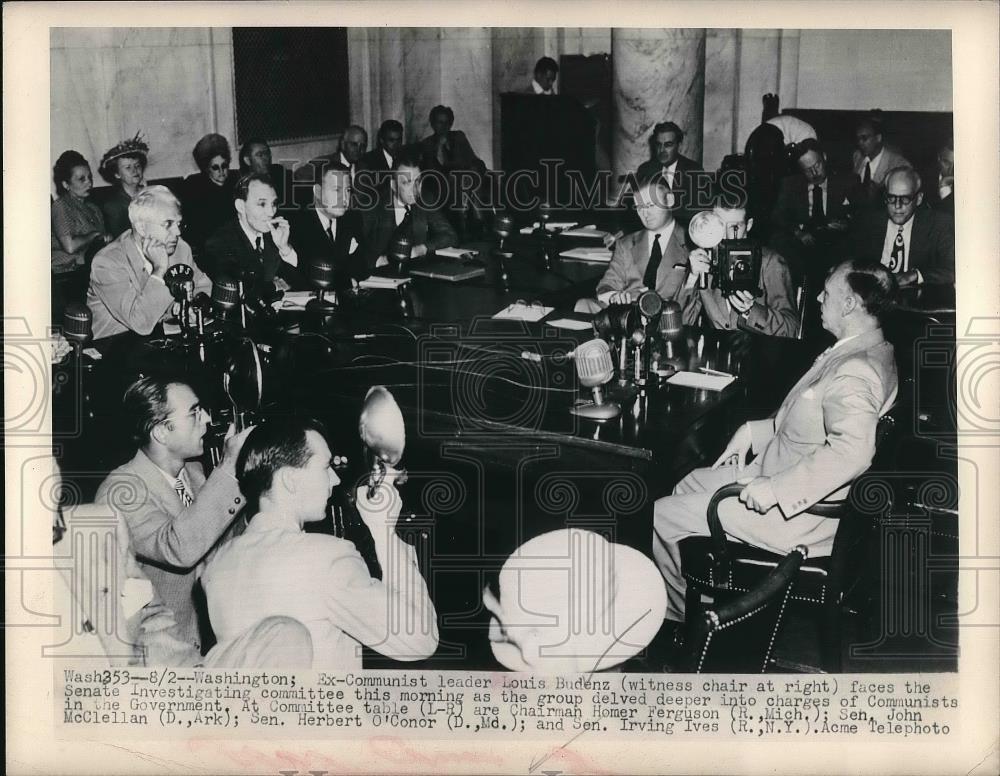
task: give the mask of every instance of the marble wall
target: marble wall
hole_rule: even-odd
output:
[[[701,47],[645,51],[653,42],[640,43],[641,36],[605,28],[351,28],[348,37],[351,120],[369,128],[371,145],[379,123],[389,117],[403,121],[409,142],[429,135],[428,112],[436,104],[450,105],[456,112],[456,126],[466,132],[479,155],[491,166],[499,163],[499,93],[529,89],[533,65],[543,55],[610,53],[616,38],[615,75],[625,86],[624,94],[641,93],[647,107],[634,110],[629,99],[620,101],[622,164],[631,165],[645,158],[645,137],[654,122],[670,116],[689,131],[683,151],[713,169],[726,154],[740,149],[760,119],[762,94],[778,90],[782,107],[852,108],[877,106],[887,110],[951,110],[950,35],[948,31],[748,30],[701,30]],[[51,159],[69,147],[80,151],[95,165],[107,148],[142,129],[151,146],[149,178],[185,175],[195,170],[190,152],[200,135],[216,130],[236,142],[231,33],[228,28],[53,29],[51,39]],[[276,159],[302,160],[333,151],[339,140],[334,135],[274,145]],[[701,109],[682,91],[692,83],[700,61],[704,61]],[[665,40],[667,31],[679,40],[694,30],[658,31],[645,33]]]
[[[53,162],[64,149],[77,149],[92,163],[96,184],[101,184],[96,168],[104,152],[121,140],[141,130],[151,148],[147,176],[153,178],[183,175],[197,170],[190,152],[201,136],[214,130],[235,141],[231,33],[229,28],[87,29],[52,29],[51,38],[50,146]]]

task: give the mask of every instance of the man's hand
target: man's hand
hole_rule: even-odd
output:
[[[401,498],[393,483],[396,474],[391,469],[384,480],[376,489],[372,499],[368,498],[368,484],[363,484],[356,490],[355,501],[360,516],[365,524],[369,529],[376,542],[385,537],[389,536],[394,530],[401,511]]]
[[[623,232],[620,231],[614,234],[606,234],[602,237],[602,241],[605,247],[609,249],[613,247],[617,241],[619,239],[623,236]]]
[[[420,244],[412,246],[411,254],[411,258],[418,258],[426,255],[428,251],[426,244]]]
[[[763,515],[777,504],[777,499],[773,490],[771,477],[755,477],[741,492],[738,499],[749,508]]]
[[[382,255],[377,258],[375,265],[376,268],[388,266],[389,264],[388,258],[384,255]]]
[[[166,245],[161,242],[155,240],[149,236],[145,236],[140,238],[140,246],[145,257],[149,260],[152,265],[152,275],[162,279],[169,265],[169,255],[167,252]]]
[[[738,467],[742,467],[749,452],[752,446],[752,441],[749,424],[744,423],[737,430],[729,442],[726,448],[711,468],[716,469],[721,465],[735,463]]]
[[[277,248],[282,253],[288,249],[288,242],[290,234],[290,226],[287,220],[282,217],[277,217],[271,221],[271,227],[270,232]]]
[[[696,248],[689,253],[689,260],[690,270],[693,275],[701,275],[710,272],[711,268],[711,260],[707,251],[702,248]]]
[[[230,424],[225,437],[222,459],[219,464],[219,468],[222,468],[235,478],[236,462],[243,445],[246,439],[255,426],[249,426],[242,431],[237,433],[233,424]]]
[[[613,292],[608,299],[608,304],[632,304],[633,299],[629,291],[623,290],[619,291]],[[643,286],[638,293],[642,293],[646,290]]]
[[[754,296],[749,292],[742,289],[727,297],[729,303],[738,313],[742,314],[747,312],[754,306]]]
[[[896,274],[897,283],[900,288],[904,288],[918,284],[918,275],[916,270],[909,270],[911,271],[901,272]]]

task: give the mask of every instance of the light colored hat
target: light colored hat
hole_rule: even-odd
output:
[[[573,528],[546,533],[528,541],[507,559],[499,575],[500,600],[487,589],[483,601],[492,613],[489,636],[495,659],[510,670],[549,673],[593,672],[614,667],[643,650],[661,628],[667,600],[664,580],[651,560],[638,551],[624,545],[612,543],[594,532]]]

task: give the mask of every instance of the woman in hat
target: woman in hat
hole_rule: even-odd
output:
[[[200,171],[186,178],[182,200],[185,232],[184,237],[196,255],[200,252],[206,239],[220,226],[235,217],[233,192],[239,176],[237,172],[231,169],[231,150],[226,138],[216,133],[210,133],[201,138],[193,149],[193,156]]]
[[[113,186],[113,194],[101,205],[108,234],[115,238],[131,227],[127,210],[132,200],[145,185],[144,175],[146,171],[149,148],[138,132],[134,138],[121,142],[106,152],[100,163],[99,171],[104,179]]]
[[[93,185],[92,173],[88,161],[76,150],[67,150],[59,156],[53,169],[53,178],[58,195],[51,205],[51,269],[53,276],[53,310],[58,315],[63,303],[71,301],[82,301],[87,281],[87,267],[94,254],[112,239],[107,233],[102,212],[89,198]]]

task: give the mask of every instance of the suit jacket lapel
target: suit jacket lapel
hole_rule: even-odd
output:
[[[688,265],[688,254],[683,245],[683,228],[679,223],[675,223],[672,234],[665,247],[663,257],[657,272],[656,289],[663,289],[663,294],[668,298],[675,298],[677,290],[676,284],[670,285],[666,281],[675,279],[675,275],[681,274],[681,283],[686,277],[686,273],[673,273],[674,264]]]
[[[930,242],[930,226],[931,220],[929,216],[930,211],[922,211],[919,207],[914,215],[914,221],[910,236],[909,255],[907,259],[907,268],[912,271],[917,264],[921,264]]]
[[[133,468],[148,490],[149,494],[157,499],[165,510],[173,517],[181,511],[182,507],[178,494],[168,483],[164,474],[148,457],[144,452],[139,450],[133,460]]]

